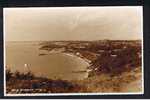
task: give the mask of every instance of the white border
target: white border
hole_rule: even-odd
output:
[[[4,96],[6,96],[6,72],[5,74],[6,70],[6,67],[5,69],[6,63],[6,56],[5,58],[6,55],[5,48],[6,50],[5,46],[6,48],[5,43],[5,24],[4,26],[5,20],[5,8],[3,8],[3,45],[4,51],[3,49],[4,54],[3,52],[4,60],[4,66],[3,67],[4,69],[3,74],[4,72],[4,77],[3,82],[4,80]]]
[[[5,82],[6,78],[6,70],[5,66],[6,62],[6,59],[5,54],[6,56],[5,48],[6,50],[5,45],[5,36],[6,38],[5,33],[6,29],[5,31],[5,24],[4,26],[5,20],[5,8],[3,8],[3,32],[4,30],[3,34],[4,32],[3,36],[4,42],[3,40],[4,55],[3,53],[4,59],[4,96],[64,96],[75,95],[73,96],[80,95],[86,95],[84,96],[89,95],[131,95],[140,94],[140,95],[144,94],[144,62],[143,62],[144,60],[143,53],[144,55],[143,51],[144,53],[143,49],[144,51],[143,47],[144,43],[143,45],[143,6],[113,6],[114,7],[141,7],[142,11],[141,14],[142,12],[141,16],[142,14],[141,19],[141,25],[142,41],[142,91],[140,92],[135,92],[129,93],[131,92],[127,93],[129,92],[117,93],[112,92],[114,93],[105,93],[107,92],[103,93],[38,93],[30,94],[32,93],[24,94],[7,94],[6,91],[6,80]],[[92,6],[95,7],[102,7],[100,6]],[[109,7],[110,7],[112,6],[106,6]],[[84,6],[87,7],[89,6]],[[107,7],[105,6],[103,6],[105,7]],[[34,8],[36,8],[35,6]],[[54,8],[53,6],[52,8]]]

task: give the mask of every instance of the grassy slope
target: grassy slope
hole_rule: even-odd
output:
[[[125,72],[119,75],[114,76],[107,74],[96,75],[83,80],[76,80],[68,81],[62,80],[56,79],[58,80],[42,79],[35,79],[35,78],[31,80],[19,80],[15,78],[11,79],[8,81],[7,82],[7,92],[10,93],[83,93],[81,92],[86,93],[104,92],[140,92],[141,90],[141,71],[140,67],[139,67],[127,72]],[[9,92],[13,90],[10,89],[35,89],[35,90],[28,92],[19,92],[13,91],[15,92]],[[40,89],[42,90],[37,90]]]
[[[142,88],[141,85],[142,85],[141,82],[141,69],[139,68],[137,68],[133,70],[128,72],[125,72],[121,74],[116,76],[112,76],[108,74],[104,74],[98,75],[91,77],[88,78],[84,80],[78,81],[75,82],[79,84],[82,86],[86,87],[87,90],[85,91],[94,92],[140,92]]]

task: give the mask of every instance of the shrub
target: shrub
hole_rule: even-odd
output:
[[[8,81],[12,78],[13,74],[10,69],[6,69],[6,81]]]

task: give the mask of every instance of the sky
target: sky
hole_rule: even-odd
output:
[[[5,8],[4,11],[4,28],[5,40],[8,41],[38,41],[69,40],[84,40],[88,41],[97,40],[109,39],[114,40],[130,40],[141,39],[142,37],[143,32],[142,25],[143,24],[142,7],[140,6],[121,6],[123,7],[116,6],[112,6],[114,7],[108,6],[110,7],[40,7],[18,8]]]

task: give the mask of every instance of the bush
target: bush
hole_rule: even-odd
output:
[[[6,69],[6,81],[9,81],[13,76],[13,74],[10,69]]]
[[[29,80],[34,78],[34,75],[31,73],[33,72],[21,73],[18,71],[17,70],[14,74],[14,75],[16,79]]]

